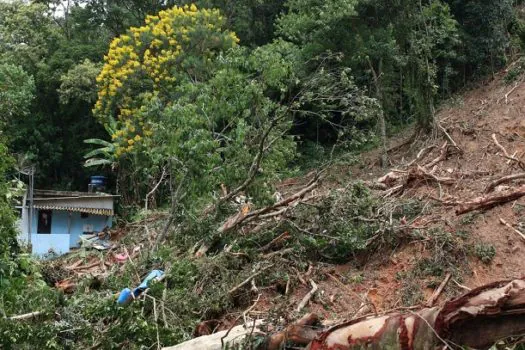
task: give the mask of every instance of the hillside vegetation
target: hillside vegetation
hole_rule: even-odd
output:
[[[489,283],[523,277],[525,169],[524,68],[525,22],[522,1],[412,0],[350,0],[194,1],[4,1],[0,0],[0,271],[0,347],[8,349],[158,349],[264,318],[267,334],[250,337],[239,348],[262,349],[294,348],[309,343],[283,335],[276,346],[269,337],[300,318],[310,326],[319,317],[337,324],[347,319],[436,305]],[[65,256],[37,259],[17,240],[13,199],[20,195],[26,166],[35,166],[37,188],[84,191],[90,175],[103,174],[110,179],[110,191],[119,194],[117,225],[110,231],[114,248],[104,252],[82,248]],[[164,270],[165,277],[125,307],[115,302],[122,288],[138,286],[152,270]],[[507,334],[498,346],[517,350],[520,334]]]

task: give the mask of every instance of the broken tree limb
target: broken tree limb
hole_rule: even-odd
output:
[[[399,174],[396,172],[392,171],[387,174],[383,176],[377,180],[377,183],[385,185],[388,187],[390,187],[394,184],[398,182],[402,177],[403,176]]]
[[[274,257],[275,256],[283,256],[287,254],[292,253],[294,250],[294,248],[288,248],[281,250],[272,252],[267,254],[261,255],[262,258],[266,259],[270,259]]]
[[[505,95],[505,104],[508,104],[508,99],[511,94],[521,85],[521,82],[517,82],[513,88],[508,92]]]
[[[388,188],[389,187],[385,184],[373,181],[365,181],[364,184],[369,188],[373,190],[377,190],[386,191]]]
[[[525,173],[518,173],[500,178],[493,181],[486,187],[485,192],[485,193],[489,193],[493,191],[496,187],[502,184],[521,179],[525,179]]]
[[[267,252],[275,245],[290,238],[290,235],[288,231],[286,231],[283,233],[275,238],[267,244],[259,249],[260,252]]]
[[[499,218],[500,223],[505,226],[509,228],[519,235],[525,242],[525,234],[524,234],[520,231],[515,228],[510,224],[502,218]]]
[[[414,182],[418,180],[422,180],[431,181],[438,183],[448,185],[453,185],[456,181],[455,179],[447,177],[446,178],[442,177],[438,177],[430,173],[421,166],[417,166],[412,168],[409,172],[406,182],[407,187]]]
[[[436,147],[435,145],[431,145],[431,146],[426,147],[419,151],[416,157],[416,158],[406,165],[406,167],[410,167],[416,163],[423,159]]]
[[[231,289],[230,290],[228,293],[231,295],[246,285],[251,282],[252,279],[258,276],[266,270],[273,266],[274,265],[269,265],[265,267],[249,276],[249,277],[238,285]]]
[[[315,294],[317,292],[318,288],[317,284],[311,279],[309,281],[312,287],[312,288],[305,296],[298,305],[296,309],[297,314],[298,313],[301,312],[304,307],[305,307]]]
[[[424,165],[423,167],[429,169],[430,169],[439,163],[445,160],[446,160],[448,153],[448,148],[449,144],[447,140],[442,146],[440,149],[440,153],[438,157],[433,160],[429,163]]]
[[[441,308],[427,308],[417,312],[403,313],[394,313],[376,317],[366,317],[344,323],[334,327],[316,337],[309,346],[309,350],[328,350],[389,349],[427,349],[468,347],[478,349],[487,349],[498,341],[525,333],[525,280],[519,280],[497,282],[476,289],[454,300],[446,302]]]
[[[229,334],[225,337],[228,331],[222,331],[214,334],[202,336],[185,342],[175,346],[162,348],[165,350],[212,350],[235,349],[240,349],[253,348],[246,342],[251,338],[264,338],[262,342],[254,349],[261,350],[277,350],[282,349],[283,344],[290,342],[300,345],[308,345],[319,333],[323,328],[315,328],[320,322],[319,318],[316,314],[310,313],[303,316],[302,318],[286,327],[281,331],[265,336],[261,329],[264,323],[261,319],[250,324],[237,326],[230,329]]]
[[[229,331],[222,331],[209,335],[196,338],[174,346],[162,348],[164,350],[193,350],[197,349],[202,350],[222,350],[223,348],[221,340],[231,348],[235,348],[235,344],[242,344],[245,340],[246,337],[253,333],[258,333],[263,322],[262,320],[254,321],[255,329],[242,325],[234,327],[230,330],[228,336],[224,338],[225,334]]]
[[[267,213],[273,210],[281,207],[286,206],[298,199],[302,198],[305,194],[311,191],[318,186],[319,182],[319,177],[317,174],[308,184],[308,185],[298,192],[293,195],[278,202],[274,204],[261,209],[249,212],[245,215],[236,214],[228,219],[218,230],[219,233],[223,233],[229,231],[244,222],[249,222],[253,220],[259,216]]]
[[[149,199],[155,192],[161,184],[164,179],[166,175],[166,167],[163,167],[163,170],[160,178],[158,182],[153,188],[151,191],[146,194],[145,201],[145,209],[144,207],[146,218],[147,218],[148,211]]]
[[[505,148],[500,144],[496,137],[496,134],[492,134],[492,138],[496,146],[502,151],[504,158],[505,158],[512,161],[516,163],[520,168],[525,169],[525,163],[519,159],[514,156],[509,155],[509,154]]]
[[[438,123],[438,126],[448,140],[456,149],[462,153],[463,152],[462,150],[453,139],[447,131],[442,125]]]
[[[468,202],[461,203],[458,209],[456,209],[456,215],[460,215],[476,210],[482,210],[491,208],[495,206],[507,203],[518,199],[525,196],[525,185],[516,190],[506,193],[492,196],[488,196],[480,197]]]
[[[398,185],[385,192],[382,196],[384,198],[386,198],[394,195],[400,192],[402,192],[405,186],[404,184],[400,184],[402,185]]]
[[[183,199],[184,199],[188,192],[180,193],[184,183],[187,175],[187,170],[180,181],[174,194],[172,194],[172,201],[170,213],[170,216],[168,220],[161,233],[157,235],[153,251],[157,250],[160,244],[166,237],[168,233],[171,226],[175,220],[176,214],[180,204]]]
[[[8,317],[7,319],[13,321],[18,321],[32,319],[41,316],[43,313],[39,311],[35,312],[33,312],[25,314]]]
[[[269,136],[273,130],[284,117],[282,114],[279,118],[274,119],[262,135],[260,140],[257,153],[254,158],[248,172],[248,175],[244,182],[230,192],[226,195],[220,198],[216,204],[205,210],[205,215],[209,214],[222,204],[230,200],[243,191],[253,182],[258,172],[259,172],[261,163],[266,152],[277,139],[272,140],[268,141]]]
[[[299,345],[308,345],[318,334],[320,330],[313,327],[320,322],[319,318],[316,314],[310,313],[304,315],[300,320],[288,326],[282,331],[267,337],[265,342],[257,347],[257,350],[278,350],[283,348],[283,344],[290,342]]]
[[[451,277],[451,273],[448,273],[445,278],[440,285],[434,292],[427,302],[426,305],[428,307],[433,307],[445,288],[449,281]]]

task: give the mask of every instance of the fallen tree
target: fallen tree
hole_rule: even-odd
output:
[[[525,280],[518,280],[497,282],[476,289],[454,300],[447,302],[440,308],[432,308],[410,313],[396,313],[375,317],[366,317],[341,324],[319,335],[309,346],[309,350],[347,350],[367,348],[376,349],[426,349],[470,347],[476,349],[487,349],[498,341],[519,335],[525,334]]]
[[[489,209],[495,206],[507,203],[518,199],[525,196],[525,186],[523,186],[510,192],[495,195],[491,196],[483,196],[467,202],[459,203],[459,207],[456,211],[456,215],[460,215],[476,210],[480,210]]]
[[[442,307],[426,308],[416,312],[409,311],[389,313],[384,315],[364,317],[339,324],[327,330],[313,327],[319,322],[315,314],[308,314],[298,321],[281,331],[268,335],[261,332],[259,325],[253,328],[240,326],[232,329],[230,335],[235,330],[236,340],[229,349],[239,348],[242,340],[244,347],[247,340],[254,339],[255,349],[277,350],[290,342],[311,350],[398,349],[440,349],[466,347],[477,349],[487,349],[498,341],[525,334],[525,280],[518,279],[492,283],[473,290],[456,299],[446,302]],[[223,340],[230,336],[225,332],[198,338],[164,350],[182,350],[195,349],[198,343],[200,349],[222,349],[226,344]]]

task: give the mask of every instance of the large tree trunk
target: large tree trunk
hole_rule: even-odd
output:
[[[226,341],[232,341],[230,349],[247,349],[246,340],[252,336],[263,337],[258,349],[273,350],[281,349],[287,341],[306,347],[310,350],[359,350],[363,349],[416,350],[438,349],[468,347],[475,349],[487,349],[500,340],[525,334],[525,279],[518,280],[497,282],[478,288],[454,300],[446,302],[442,307],[427,308],[416,312],[401,312],[378,316],[365,317],[345,322],[325,331],[313,327],[317,321],[317,316],[310,314],[280,332],[267,336],[262,335],[257,326],[253,330],[237,326],[225,338],[226,332],[198,338],[164,350],[184,350],[195,349],[218,350],[222,348],[221,337]]]
[[[460,346],[478,349],[487,349],[499,340],[519,335],[525,334],[525,280],[520,280],[498,282],[478,288],[457,299],[445,303],[443,307],[427,309],[412,313],[397,313],[383,316],[358,319],[337,326],[319,335],[309,346],[310,350],[398,349],[441,349],[445,346],[452,348]]]

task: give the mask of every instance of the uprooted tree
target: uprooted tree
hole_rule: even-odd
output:
[[[262,333],[260,324],[254,324],[252,330],[248,325],[245,329],[237,328],[233,332],[234,337],[227,338],[232,331],[193,340],[165,350],[188,350],[198,343],[201,350],[221,349],[225,338],[233,343],[229,345],[244,347],[248,343],[258,343],[257,349],[278,350],[288,343],[306,346],[310,350],[401,349],[445,349],[467,347],[478,349],[487,349],[498,341],[513,338],[525,333],[525,280],[517,279],[492,283],[475,289],[456,299],[446,302],[443,306],[424,309],[415,312],[409,311],[364,317],[339,324],[325,331],[316,315],[307,314],[296,323],[286,327],[283,331],[268,335]]]

